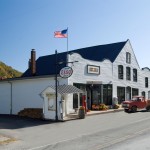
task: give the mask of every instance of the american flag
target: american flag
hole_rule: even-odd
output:
[[[68,37],[67,33],[68,29],[64,29],[66,30],[59,31],[55,31],[54,33],[54,37],[57,38],[67,38]]]

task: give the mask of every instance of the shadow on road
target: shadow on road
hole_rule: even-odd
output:
[[[150,112],[146,110],[140,110],[142,111],[137,111],[140,112]]]
[[[29,127],[42,125],[47,124],[57,123],[56,122],[48,120],[43,120],[35,119],[25,118],[13,115],[0,115],[0,129],[13,129],[24,128]]]
[[[139,112],[146,113],[150,113],[150,111],[148,111],[144,109],[145,110],[137,110],[136,112],[132,112],[131,111],[129,112],[125,112],[129,114],[136,113],[141,113]]]

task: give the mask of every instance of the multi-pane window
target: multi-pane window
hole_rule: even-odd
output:
[[[137,69],[133,69],[133,81],[137,82]]]
[[[123,67],[124,66],[120,65],[118,67],[118,77],[119,79],[123,79]]]
[[[130,67],[126,67],[126,78],[127,80],[131,80],[131,74]]]
[[[140,95],[137,93],[139,93],[139,89],[135,88],[132,88],[132,96]]]
[[[123,100],[124,102],[125,99],[125,87],[117,87],[117,91],[118,103],[121,104]]]
[[[131,54],[128,52],[126,52],[126,63],[129,63],[130,65],[131,61]]]
[[[145,87],[148,88],[148,77],[145,77]]]
[[[146,97],[145,96],[145,91],[142,91],[141,95],[142,93],[142,96]]]

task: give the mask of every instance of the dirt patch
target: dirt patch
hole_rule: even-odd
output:
[[[16,139],[14,138],[12,138],[0,135],[0,145],[4,144],[8,144],[8,143],[16,141]]]

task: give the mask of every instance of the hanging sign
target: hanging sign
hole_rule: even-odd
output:
[[[72,75],[73,71],[74,70],[70,67],[68,66],[63,68],[59,71],[61,72],[59,73],[62,78],[68,78]]]

